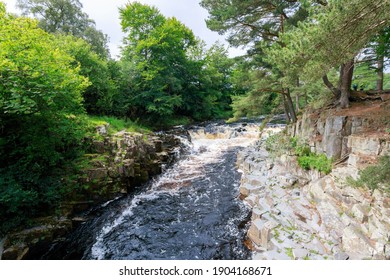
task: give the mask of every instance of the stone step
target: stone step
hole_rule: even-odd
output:
[[[254,185],[246,183],[245,183],[240,186],[240,194],[245,197],[249,196],[251,194],[255,194],[261,192],[265,187],[261,185]]]

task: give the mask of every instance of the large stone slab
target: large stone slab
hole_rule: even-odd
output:
[[[381,144],[381,142],[379,138],[372,138],[365,136],[363,136],[353,135],[348,138],[348,146],[351,150],[351,154],[352,153],[360,155],[374,156],[378,156],[382,149]]]
[[[371,244],[369,239],[363,234],[359,228],[351,225],[345,228],[343,232],[342,239],[342,248],[347,254],[352,255],[359,255],[361,259],[367,258],[371,258],[375,254],[375,250]]]

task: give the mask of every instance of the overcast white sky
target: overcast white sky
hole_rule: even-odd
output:
[[[167,17],[175,17],[193,30],[194,34],[204,40],[209,46],[218,40],[225,43],[224,37],[218,35],[218,33],[210,31],[207,27],[205,22],[208,12],[199,5],[200,0],[138,0],[138,2],[155,6]],[[121,31],[118,8],[125,5],[129,0],[80,0],[84,7],[84,11],[96,22],[97,29],[101,30],[108,35],[110,40],[109,46],[113,59],[119,54],[119,47],[122,41],[123,35]],[[17,13],[15,6],[16,4],[16,0],[0,0],[6,3],[7,7],[7,11]],[[240,49],[229,49],[230,57],[246,53]]]

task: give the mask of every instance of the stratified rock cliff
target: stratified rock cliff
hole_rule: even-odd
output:
[[[373,118],[372,113],[348,111],[346,115],[340,112],[326,116],[314,114],[304,114],[296,124],[287,128],[288,134],[305,140],[314,152],[323,153],[333,158],[335,163],[332,172],[326,175],[314,170],[303,170],[297,163],[296,155],[285,155],[273,159],[264,148],[264,140],[260,140],[257,145],[240,153],[238,159],[239,168],[243,171],[241,194],[253,209],[251,224],[248,235],[254,246],[253,259],[390,259],[390,199],[388,193],[355,188],[348,185],[345,179],[349,176],[357,179],[359,171],[368,165],[377,162],[379,157],[390,153],[390,135],[383,127],[383,119],[389,120],[388,115],[380,115],[373,104],[373,112],[378,115]]]

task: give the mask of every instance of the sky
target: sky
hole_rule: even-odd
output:
[[[215,32],[210,31],[207,27],[205,21],[209,13],[199,5],[200,0],[137,0],[142,3],[155,6],[167,17],[175,17],[191,29],[192,29],[195,35],[203,40],[210,46],[217,41],[227,44],[224,37]],[[83,11],[87,13],[96,23],[96,27],[104,33],[108,35],[109,39],[109,46],[112,58],[117,58],[120,52],[120,46],[124,35],[121,31],[118,8],[123,6],[130,0],[79,0],[83,5]],[[16,0],[0,0],[6,3],[8,12],[18,13],[16,7]],[[241,49],[229,48],[229,55],[232,57],[246,53]]]

